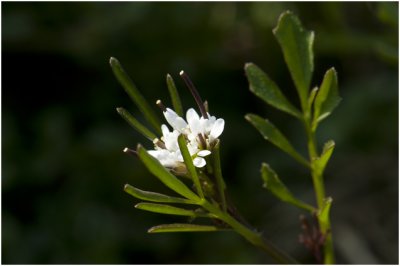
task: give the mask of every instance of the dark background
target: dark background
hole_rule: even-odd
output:
[[[148,235],[145,230],[154,225],[171,222],[185,222],[185,218],[158,215],[133,209],[136,200],[122,191],[123,185],[128,182],[140,188],[161,191],[167,191],[137,160],[122,153],[124,146],[133,147],[139,142],[149,149],[153,145],[133,130],[116,114],[115,107],[124,106],[142,120],[141,115],[114,78],[108,63],[110,55],[117,57],[146,97],[152,103],[159,98],[170,105],[165,82],[165,73],[172,73],[179,88],[186,109],[195,105],[178,74],[182,68],[190,75],[204,98],[209,101],[212,114],[225,119],[226,125],[222,138],[222,158],[223,170],[231,197],[246,218],[275,243],[303,262],[313,262],[307,250],[298,243],[300,210],[279,201],[262,188],[259,170],[261,162],[268,162],[297,196],[310,203],[314,202],[311,180],[305,169],[262,138],[243,118],[246,113],[253,112],[268,118],[278,126],[301,152],[306,153],[305,138],[301,124],[292,118],[265,105],[249,92],[243,68],[245,62],[255,62],[273,78],[292,102],[299,103],[279,47],[272,33],[280,13],[289,9],[299,16],[306,28],[315,31],[315,71],[312,84],[319,85],[326,69],[334,65],[338,72],[342,104],[321,126],[318,135],[320,145],[328,139],[334,139],[337,145],[326,174],[327,194],[333,197],[332,215],[334,239],[339,263],[398,263],[398,3],[364,3],[261,3],[144,3],[22,3],[2,2],[2,264],[61,263],[73,264],[202,263],[271,263],[271,259],[235,234],[228,232]]]

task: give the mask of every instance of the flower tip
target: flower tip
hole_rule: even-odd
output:
[[[117,64],[119,64],[119,62],[116,58],[111,56],[109,60],[110,65],[113,66]]]
[[[125,184],[123,190],[126,191],[129,189],[130,185],[129,184]]]
[[[138,152],[134,150],[128,148],[124,148],[123,152],[127,154],[128,154],[136,156],[138,155]]]
[[[167,109],[160,99],[159,99],[156,101],[156,105],[164,112],[168,111],[167,110]]]
[[[181,76],[185,75],[185,73],[182,69],[179,73],[180,77]]]
[[[143,149],[143,147],[140,143],[138,144],[137,145],[136,151],[139,152],[139,150]]]
[[[253,65],[255,64],[251,62],[247,62],[246,64],[245,62],[245,67],[243,68],[247,69],[247,68],[252,66]]]
[[[117,107],[116,109],[119,114],[121,114],[124,110],[125,109],[121,107]]]

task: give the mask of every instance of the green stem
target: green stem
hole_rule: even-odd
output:
[[[297,264],[297,262],[291,257],[276,247],[270,242],[263,238],[261,234],[254,231],[239,222],[227,213],[220,210],[220,209],[206,201],[201,205],[211,213],[232,227],[237,233],[241,235],[248,241],[254,245],[258,247],[267,253],[277,262],[283,264]]]
[[[223,178],[222,173],[220,162],[220,144],[219,139],[214,148],[213,159],[214,174],[216,179],[218,192],[219,194],[219,198],[221,202],[222,206],[224,212],[226,212],[227,208],[225,193],[226,186]]]
[[[316,143],[315,131],[312,130],[312,125],[309,110],[305,110],[304,123],[306,130],[308,141],[308,148],[311,168],[311,172],[316,199],[319,211],[321,211],[324,204],[325,194],[325,189],[323,175],[315,170],[315,160],[318,156],[317,144]],[[335,262],[333,245],[332,234],[330,228],[330,220],[329,215],[325,225],[317,215],[320,229],[321,229],[322,233],[327,234],[323,249],[324,255],[324,264],[334,264]]]

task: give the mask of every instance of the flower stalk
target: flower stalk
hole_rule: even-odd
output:
[[[208,115],[206,109],[202,100],[199,93],[198,92],[193,83],[187,74],[182,70],[180,73],[181,78],[183,79],[186,85],[192,94],[198,106],[203,117],[203,118],[207,119],[208,117]]]

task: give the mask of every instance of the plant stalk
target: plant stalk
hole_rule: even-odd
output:
[[[276,247],[271,243],[262,237],[262,235],[245,226],[227,213],[222,211],[215,206],[207,202],[205,202],[202,206],[210,212],[226,223],[231,226],[234,231],[235,231],[251,243],[264,251],[268,254],[277,262],[283,264],[298,264],[298,262],[281,250]]]
[[[318,153],[316,140],[315,133],[312,129],[312,125],[310,111],[305,111],[304,122],[308,140],[308,149],[311,169],[311,173],[317,204],[319,212],[322,210],[324,204],[325,194],[325,189],[323,175],[318,173],[315,169],[315,159],[319,156]],[[334,264],[335,262],[334,251],[333,246],[333,242],[331,230],[330,220],[329,215],[327,221],[324,225],[317,214],[318,219],[319,227],[323,234],[326,234],[326,238],[323,249],[324,259],[323,257],[324,264]]]

